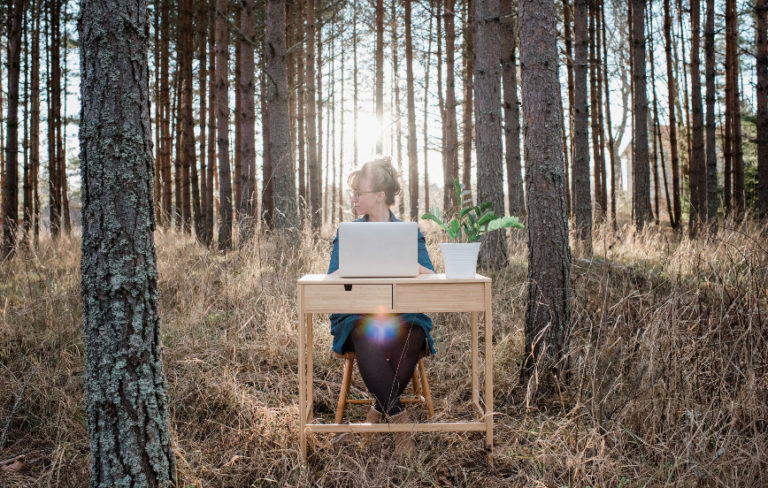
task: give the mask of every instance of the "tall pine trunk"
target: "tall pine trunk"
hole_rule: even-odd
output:
[[[592,207],[589,174],[589,148],[587,90],[588,44],[587,20],[588,16],[588,4],[586,0],[574,0],[574,62],[573,129],[572,146],[573,154],[571,175],[572,179],[571,193],[573,201],[572,209],[574,216],[575,236],[578,243],[578,248],[587,256],[592,255]]]
[[[155,228],[152,187],[153,167],[148,78],[148,21],[145,1],[82,0],[79,28],[81,80],[80,155],[83,188],[81,282],[85,336],[85,392],[86,420],[90,441],[91,486],[141,486],[154,487],[175,485],[175,457],[168,428],[169,410],[161,352],[156,256],[153,235]],[[110,73],[128,73],[132,76],[111,77]]]
[[[193,111],[192,101],[193,97],[193,71],[192,67],[193,53],[192,33],[193,29],[192,16],[192,0],[182,0],[180,4],[179,19],[180,17],[178,59],[181,94],[180,113],[181,146],[182,152],[177,156],[180,161],[181,171],[181,214],[184,233],[191,233],[191,168],[196,165],[195,156],[195,143]]]
[[[669,119],[669,129],[670,157],[672,176],[672,194],[673,218],[671,223],[673,228],[678,228],[681,217],[680,188],[677,125],[674,100],[677,100],[677,92],[676,81],[673,74],[671,23],[670,0],[664,0],[664,27],[666,64]],[[698,6],[692,6],[692,12],[695,7],[698,11]],[[692,73],[693,71],[693,58],[692,60]],[[696,56],[698,60],[698,49]]]
[[[316,89],[315,80],[316,76],[315,53],[316,24],[314,0],[308,0],[306,4],[306,33],[305,37],[306,47],[306,82],[307,90],[306,97],[307,153],[309,176],[309,189],[311,224],[313,229],[319,229],[321,225],[321,201],[321,169],[318,157],[318,140],[316,126],[317,122]]]
[[[473,11],[472,0],[466,0],[465,8],[464,27],[463,35],[464,41],[463,57],[464,61],[463,86],[464,92],[462,151],[462,182],[467,190],[471,190],[471,181],[473,126],[473,99],[472,95],[473,89],[474,53],[474,35],[472,11]],[[504,5],[509,4],[505,1]]]
[[[500,113],[501,105],[500,82],[499,18],[500,6],[499,0],[476,0],[475,7],[477,57],[475,67],[475,97],[476,107],[475,114],[477,166],[477,202],[491,201],[495,212],[499,215],[504,213],[503,167],[502,154],[502,139]],[[487,269],[497,269],[505,266],[508,262],[506,234],[503,230],[484,234],[479,259],[480,267]]]
[[[216,93],[218,161],[220,186],[219,191],[219,203],[220,215],[218,241],[218,249],[224,251],[231,249],[232,245],[232,221],[233,217],[232,194],[229,155],[229,134],[228,75],[228,60],[229,56],[228,39],[228,0],[215,0],[217,9],[215,34],[216,58]]]
[[[521,384],[531,384],[534,394],[538,387],[552,387],[558,379],[562,382],[563,359],[567,353],[570,327],[570,275],[571,261],[564,178],[559,104],[551,102],[560,98],[560,88],[557,75],[557,55],[554,2],[541,0],[521,0],[519,4],[521,77],[521,94],[524,118],[524,139],[526,170],[526,192],[528,204],[528,300],[525,329],[525,350],[520,379]],[[535,378],[535,383],[528,383],[530,378]]]
[[[733,201],[736,219],[740,221],[744,218],[745,202],[744,173],[741,122],[740,93],[738,80],[739,60],[739,42],[737,13],[735,0],[726,0],[726,50],[730,58],[730,70],[726,70],[726,76],[731,79],[731,118],[733,158],[732,162],[733,176]]]
[[[716,231],[717,223],[718,199],[716,140],[715,109],[715,73],[716,67],[715,62],[714,13],[714,0],[707,0],[707,6],[705,30],[705,62],[706,96],[706,156],[707,216],[710,232]],[[765,87],[768,88],[768,82]]]
[[[757,82],[757,142],[758,164],[758,211],[760,218],[768,218],[768,39],[767,35],[768,27],[768,0],[757,0],[755,8],[756,24],[756,36],[757,56],[756,60]]]
[[[453,189],[453,181],[458,178],[458,137],[456,123],[456,111],[455,78],[454,74],[455,66],[455,25],[454,18],[455,0],[444,0],[444,16],[446,67],[446,88],[444,125],[445,149],[443,190],[443,209],[449,216],[457,206]],[[498,45],[493,47],[498,50]]]
[[[208,68],[210,80],[208,84],[208,128],[206,180],[207,184],[205,198],[205,221],[203,237],[204,244],[210,248],[212,243],[215,217],[214,206],[214,193],[216,174],[216,76],[216,56],[215,45],[216,15],[215,0],[208,0],[209,4],[208,27],[207,41],[208,45]]]
[[[295,187],[290,136],[290,119],[288,103],[285,32],[285,0],[268,0],[266,8],[266,54],[267,110],[269,114],[269,129],[270,137],[269,146],[274,192],[274,228],[279,229],[294,229],[298,227],[296,221],[297,215]]]
[[[413,45],[411,23],[411,0],[405,0],[405,39],[406,61],[406,86],[408,129],[408,138],[407,143],[409,178],[408,176],[409,194],[409,216],[412,221],[418,221],[418,198],[419,194],[418,187],[418,165],[416,131],[414,88],[413,57]]]
[[[3,225],[2,258],[9,256],[15,251],[18,221],[18,108],[21,64],[22,28],[25,7],[24,0],[14,0],[7,13],[7,23],[8,43],[7,47],[8,65],[8,110],[6,120],[5,162],[4,171],[2,208],[3,212]]]
[[[383,0],[375,0],[375,27],[376,31],[375,52],[375,106],[377,126],[378,126],[377,133],[374,135],[376,144],[375,149],[377,155],[382,154],[383,150],[383,134],[384,130],[383,115],[383,54],[384,47],[383,30],[383,23],[384,13]]]
[[[646,90],[646,77],[645,20],[645,9],[646,5],[644,0],[632,0],[632,37],[631,41],[633,54],[632,62],[633,92],[634,143],[633,150],[633,218],[636,229],[640,230],[653,218],[650,201],[650,193],[648,141],[648,104]]]
[[[693,1],[691,5],[691,99],[692,124],[691,142],[691,161],[689,162],[690,174],[689,178],[690,192],[689,233],[691,237],[695,237],[699,230],[701,222],[706,218],[707,207],[706,180],[706,166],[704,142],[700,68],[700,1]]]
[[[424,189],[424,205],[425,211],[429,209],[430,202],[429,187],[428,156],[429,147],[428,136],[428,117],[429,95],[430,64],[432,45],[432,29],[433,17],[431,14],[429,17],[428,42],[428,47],[425,53],[425,64],[424,102],[423,119],[423,136],[424,144],[423,148],[424,172],[424,177],[423,181]]]
[[[241,76],[240,80],[241,104],[240,110],[241,138],[239,149],[241,162],[239,215],[240,244],[250,241],[255,223],[256,196],[255,187],[255,106],[254,97],[255,93],[254,56],[255,31],[254,20],[254,0],[241,0],[241,21],[240,28],[241,32],[240,45],[241,53],[240,66]]]
[[[504,121],[505,160],[507,175],[507,191],[509,214],[523,218],[526,214],[521,165],[520,148],[520,129],[517,84],[517,69],[515,33],[515,27],[513,17],[512,3],[504,1],[501,6],[501,17],[500,44],[502,52],[502,74]]]

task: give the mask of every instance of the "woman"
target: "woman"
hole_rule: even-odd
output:
[[[412,377],[422,351],[435,352],[430,334],[433,322],[425,314],[403,314],[391,316],[370,316],[333,314],[330,318],[334,352],[341,354],[354,349],[360,374],[368,389],[374,395],[375,403],[366,416],[366,422],[377,423],[386,418],[389,423],[410,423],[411,419],[400,401],[400,396]],[[351,188],[351,200],[357,215],[363,216],[356,221],[375,222],[399,221],[390,210],[396,196],[400,191],[400,185],[389,158],[380,158],[368,162],[349,176],[348,183]],[[415,445],[409,432],[395,433],[395,454],[402,456],[414,455]],[[424,236],[418,231],[418,251],[419,273],[424,274],[435,272],[427,251]],[[337,231],[330,260],[328,275],[338,271],[338,235]]]

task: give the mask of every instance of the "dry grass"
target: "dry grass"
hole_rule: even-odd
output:
[[[481,434],[419,434],[420,458],[402,467],[390,459],[391,438],[382,435],[379,446],[366,452],[356,436],[310,436],[309,466],[301,467],[297,449],[297,364],[295,281],[302,273],[326,271],[330,238],[291,240],[263,237],[246,248],[224,255],[207,251],[187,236],[157,232],[164,359],[172,405],[171,426],[181,486],[767,486],[768,470],[768,243],[754,223],[738,228],[725,224],[714,238],[695,242],[652,228],[639,235],[625,229],[617,235],[597,228],[594,259],[575,259],[573,270],[573,327],[569,362],[572,372],[560,395],[547,404],[525,407],[525,392],[515,384],[522,352],[525,306],[526,253],[524,242],[512,243],[510,267],[493,273],[496,447],[490,456],[482,448]],[[30,470],[17,476],[0,471],[1,486],[86,486],[88,482],[88,445],[83,406],[83,341],[79,284],[79,240],[71,237],[54,245],[44,240],[36,252],[0,265],[0,306],[3,312],[0,338],[0,422],[13,421],[0,460],[24,453]],[[435,336],[438,354],[427,362],[439,418],[469,418],[468,317],[437,313]],[[315,362],[316,411],[322,418],[331,419],[341,375],[341,363],[320,352]],[[317,351],[331,350],[326,318],[317,322]],[[439,267],[438,236],[428,235],[431,254]],[[27,383],[22,404],[12,419],[10,414],[23,383]],[[362,418],[364,411],[352,409],[352,415]]]

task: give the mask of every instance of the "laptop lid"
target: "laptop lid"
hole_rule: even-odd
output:
[[[418,275],[418,227],[416,222],[344,222],[339,224],[339,276],[344,277],[410,277]]]

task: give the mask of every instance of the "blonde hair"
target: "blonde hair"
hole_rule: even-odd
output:
[[[365,163],[357,170],[350,174],[347,182],[350,187],[357,190],[360,178],[367,178],[371,183],[372,186],[371,191],[385,191],[386,203],[389,207],[395,203],[395,196],[399,194],[401,190],[401,186],[399,182],[399,175],[392,165],[390,157],[379,156]]]

